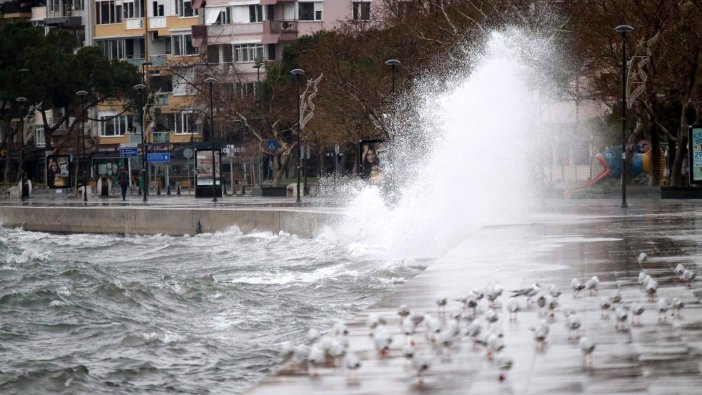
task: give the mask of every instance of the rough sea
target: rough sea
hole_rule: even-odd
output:
[[[243,234],[237,229],[191,237],[37,233],[0,227],[0,394],[199,393],[241,394],[279,365],[278,347],[284,342],[303,344],[310,328],[323,331],[361,311],[423,269],[425,262],[383,260],[368,246],[338,243],[333,237],[305,240],[289,234],[257,233]]]

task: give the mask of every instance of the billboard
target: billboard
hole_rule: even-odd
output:
[[[195,151],[195,187],[196,197],[212,197],[213,177],[213,170],[215,171],[216,187],[215,186],[217,196],[222,196],[221,163],[221,153],[219,149],[199,149]],[[215,163],[213,167],[213,151]]]
[[[695,127],[690,129],[690,158],[689,162],[690,164],[690,183],[702,183],[702,128],[698,127]]]
[[[383,172],[387,165],[389,154],[388,145],[383,139],[378,139],[374,140],[363,140],[359,141],[359,157],[360,169],[359,174],[362,179],[366,179],[373,183],[378,183],[382,180]]]
[[[68,188],[72,185],[70,173],[71,162],[69,155],[51,155],[47,157],[47,185],[49,188],[56,189]]]

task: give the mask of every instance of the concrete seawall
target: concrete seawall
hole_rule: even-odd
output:
[[[87,233],[162,234],[179,235],[214,232],[237,226],[245,233],[255,230],[276,232],[283,231],[303,237],[313,237],[322,228],[337,221],[340,217],[339,213],[280,208],[242,208],[220,207],[203,208],[193,207],[182,208],[174,207],[114,207],[26,206],[0,206],[0,225],[8,227],[18,227],[32,231]]]

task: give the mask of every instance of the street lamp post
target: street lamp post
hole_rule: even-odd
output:
[[[260,99],[260,68],[262,67],[263,63],[258,60],[257,60],[255,64],[253,66],[257,71],[257,76],[256,95],[256,99]]]
[[[214,77],[209,77],[204,81],[209,85],[210,107],[210,138],[212,153],[212,180],[213,184],[212,188],[213,196],[213,202],[217,203],[216,182],[217,178],[216,175],[217,171],[216,166],[217,164],[215,160],[215,141],[214,134],[213,107],[213,84],[218,81]]]
[[[20,162],[21,166],[20,170],[21,174],[21,188],[20,195],[22,200],[29,196],[26,192],[26,184],[27,180],[26,173],[24,169],[24,160],[23,156],[24,150],[24,119],[22,115],[22,111],[28,99],[25,97],[21,96],[15,99],[19,103],[18,110],[19,110],[20,122],[19,131],[21,140],[20,153]]]
[[[626,25],[619,25],[614,30],[622,35],[622,61],[621,65],[622,69],[622,103],[621,101],[622,114],[622,176],[621,180],[622,184],[622,199],[621,208],[627,208],[626,193],[627,176],[626,155],[626,109],[627,105],[626,88],[627,84],[626,77],[626,37],[627,33],[633,31],[633,27]]]
[[[85,116],[84,97],[88,94],[85,90],[81,90],[75,93],[80,96],[81,100],[81,121],[82,146],[81,165],[83,184],[83,201],[87,203],[87,177],[85,169],[85,153],[86,149],[85,144]]]
[[[301,203],[300,186],[300,174],[301,170],[300,163],[301,156],[300,149],[300,138],[301,132],[300,128],[301,122],[301,118],[300,77],[300,76],[305,74],[304,70],[296,68],[291,71],[291,74],[296,77],[297,93],[297,145],[298,149],[297,166],[297,204],[300,205]]]
[[[396,70],[401,64],[400,60],[394,59],[390,59],[385,62],[386,65],[391,66],[392,80],[392,86],[391,93],[394,94],[395,92],[395,76]]]
[[[147,161],[148,151],[146,145],[146,141],[145,137],[146,127],[144,120],[144,93],[146,86],[143,84],[136,84],[133,88],[139,92],[140,96],[139,110],[141,127],[143,165],[142,172],[143,196],[143,202],[148,202],[148,187],[147,183],[148,179],[148,159]]]
[[[146,75],[147,77],[147,72],[148,66],[150,66],[154,63],[146,61],[148,62],[142,62],[142,82],[145,86],[147,84],[147,80]]]

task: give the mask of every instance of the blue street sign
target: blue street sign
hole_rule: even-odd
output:
[[[171,154],[168,152],[155,152],[151,153],[147,153],[147,161],[153,163],[169,163]]]
[[[120,153],[121,157],[137,157],[138,155],[138,149],[135,147],[122,147],[124,148],[120,148]]]

